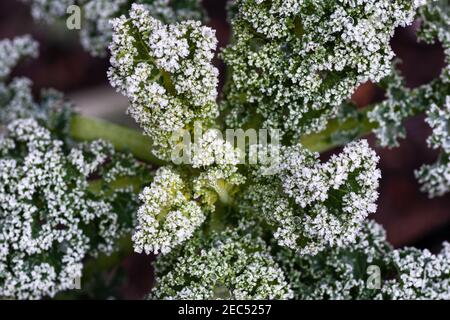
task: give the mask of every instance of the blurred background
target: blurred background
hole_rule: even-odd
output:
[[[49,26],[37,23],[32,20],[28,6],[16,0],[1,0],[0,5],[0,38],[11,38],[19,35],[30,34],[40,43],[40,58],[23,62],[14,72],[14,76],[26,76],[34,81],[34,90],[37,95],[42,88],[55,88],[65,93],[68,98],[74,102],[81,113],[106,119],[131,126],[135,125],[125,113],[127,100],[110,89],[106,76],[108,59],[93,58],[80,47],[77,31],[68,31],[64,24]],[[442,242],[446,240],[450,241],[450,195],[430,200],[427,196],[419,191],[419,186],[414,176],[414,170],[426,163],[434,163],[438,154],[427,147],[426,140],[431,131],[421,115],[407,121],[408,138],[402,141],[400,147],[390,150],[377,147],[375,139],[369,135],[369,140],[381,158],[380,166],[382,177],[378,212],[371,217],[386,228],[389,240],[395,247],[412,246],[438,251]],[[439,75],[444,63],[443,50],[439,44],[429,45],[416,42],[415,31],[416,25],[405,28],[398,29],[392,41],[392,47],[402,61],[401,70],[411,88],[427,83]],[[152,257],[133,254],[124,258],[121,266],[124,273],[125,280],[119,289],[121,297],[130,299],[143,297],[150,289],[153,282],[151,264]],[[204,5],[210,17],[209,25],[216,30],[221,48],[225,46],[229,38],[230,28],[226,21],[225,4],[227,0],[204,0]],[[362,107],[383,99],[384,92],[372,84],[368,83],[360,87],[353,96],[353,100]],[[225,71],[223,64],[216,62],[223,75]]]

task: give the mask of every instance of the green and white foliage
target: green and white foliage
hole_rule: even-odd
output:
[[[68,134],[70,118],[73,114],[73,104],[66,100],[62,93],[52,89],[45,89],[41,91],[40,100],[36,102],[33,97],[32,90],[32,81],[26,78],[13,78],[9,84],[0,83],[0,128],[16,120],[21,119],[33,118],[37,120],[59,138],[67,144],[71,144],[72,142]]]
[[[242,185],[245,181],[245,176],[239,172],[238,167],[240,160],[241,151],[231,145],[228,141],[224,141],[217,130],[208,130],[197,142],[192,145],[192,168],[202,170],[193,180],[193,188],[196,198],[200,198],[205,204],[206,208],[213,212],[215,206],[218,201],[229,204],[231,200],[230,198],[236,191],[236,186]]]
[[[233,22],[234,41],[224,53],[224,58],[231,70],[230,80],[226,94],[225,108],[229,113],[229,125],[239,126],[256,116],[260,117],[264,126],[279,128],[290,138],[297,139],[304,134],[321,131],[329,119],[336,116],[342,103],[349,98],[358,86],[367,81],[378,82],[391,73],[391,61],[394,56],[389,44],[391,38],[396,27],[406,25],[412,22],[417,8],[426,1],[392,0],[335,1],[271,0],[237,0]]]
[[[327,163],[322,163],[318,160],[319,155],[308,151],[300,146],[289,147],[283,148],[278,166],[274,168],[274,176],[265,176],[258,172],[244,197],[246,201],[243,206],[249,206],[254,213],[274,228],[274,237],[280,246],[284,246],[296,251],[300,255],[315,254],[329,247],[340,247],[354,242],[363,222],[369,214],[376,211],[377,190],[380,172],[376,167],[379,158],[369,147],[366,141],[362,141],[354,142],[346,146],[339,156],[334,155]]]
[[[151,186],[144,189],[140,196],[143,203],[138,212],[138,220],[137,229],[133,237],[135,251],[158,254],[160,252],[164,254],[170,252],[173,248],[192,236],[195,231],[204,221],[206,217],[201,207],[190,195],[192,193],[186,185],[181,175],[177,173],[174,169],[163,167],[157,171]]]
[[[28,37],[0,41],[0,54],[6,67],[0,85],[0,298],[36,299],[51,296],[75,286],[76,280],[81,277],[84,261],[101,253],[109,254],[114,251],[119,238],[131,231],[134,225],[134,213],[137,208],[137,198],[128,184],[122,185],[115,183],[122,178],[146,177],[146,169],[128,154],[117,153],[110,144],[99,140],[88,143],[76,144],[68,134],[69,121],[72,114],[71,106],[60,93],[49,89],[41,93],[41,101],[34,101],[31,89],[31,81],[24,78],[14,78],[8,83],[7,77],[20,58],[37,55],[37,44]]]
[[[368,114],[371,121],[377,124],[378,128],[374,131],[379,139],[382,146],[389,147],[398,147],[398,138],[405,138],[405,130],[403,126],[403,121],[408,117],[426,111],[431,105],[436,104],[440,105],[444,103],[450,89],[450,68],[448,64],[450,63],[450,22],[449,13],[450,7],[447,1],[437,1],[429,1],[429,5],[422,7],[419,11],[418,19],[422,25],[418,33],[419,39],[433,44],[437,39],[441,42],[445,50],[447,66],[443,70],[439,78],[428,84],[414,90],[408,89],[399,74],[395,72],[381,83],[386,88],[387,94],[387,99],[382,103],[378,105]]]
[[[293,297],[293,293],[281,269],[274,260],[265,242],[247,227],[240,226],[235,229],[228,229],[219,233],[214,233],[208,237],[195,237],[174,253],[160,258],[155,264],[157,280],[150,298],[163,299],[289,299]]]
[[[356,238],[356,242],[341,248],[331,248],[317,255],[299,256],[292,251],[283,249],[276,254],[277,260],[285,272],[297,299],[400,299],[404,300],[427,299],[449,299],[450,263],[450,247],[448,243],[444,243],[444,249],[438,254],[433,254],[428,251],[409,248],[395,250],[387,243],[384,229],[376,223],[370,221],[365,223]]]
[[[36,108],[33,99],[31,89],[31,81],[24,78],[15,78],[9,83],[7,82],[10,76],[12,70],[18,63],[22,59],[36,56],[38,52],[38,44],[28,36],[24,36],[10,40],[8,39],[0,41],[0,124],[6,124],[17,118],[29,116]]]
[[[110,47],[112,56],[109,77],[111,85],[130,100],[129,113],[141,126],[146,134],[152,138],[160,156],[166,158],[172,149],[170,138],[173,133],[182,129],[192,128],[194,121],[202,121],[208,126],[218,115],[218,110],[216,102],[217,94],[218,71],[211,63],[217,43],[213,29],[201,26],[200,22],[187,21],[172,25],[166,25],[151,16],[149,11],[143,5],[133,5],[128,19],[124,16],[113,20],[114,37]]]
[[[430,42],[436,38],[440,40],[445,50],[447,65],[442,72],[440,79],[441,84],[437,90],[430,90],[429,96],[432,97],[429,110],[426,113],[427,116],[426,121],[434,131],[427,141],[430,147],[442,151],[436,164],[422,166],[416,173],[417,178],[422,185],[422,191],[427,192],[430,197],[441,196],[450,191],[450,139],[449,135],[450,129],[450,99],[449,95],[450,89],[450,4],[446,1],[438,1],[434,6],[430,4],[423,12],[423,25],[420,35],[423,40]]]
[[[399,145],[398,139],[407,136],[403,123],[406,118],[424,112],[428,115],[426,121],[433,130],[433,134],[428,140],[428,145],[434,149],[440,149],[442,152],[437,162],[432,165],[424,165],[415,173],[422,186],[422,191],[427,192],[430,197],[441,196],[449,191],[450,185],[450,168],[448,140],[449,124],[449,117],[450,111],[448,110],[450,86],[450,6],[448,1],[430,1],[427,5],[420,8],[418,18],[421,24],[418,34],[419,39],[431,43],[439,40],[444,47],[447,64],[442,71],[440,77],[427,84],[413,90],[406,88],[401,76],[395,73],[383,81],[387,90],[387,99],[368,113],[369,119],[379,126],[374,130],[382,146],[395,147]]]
[[[409,248],[394,250],[387,242],[384,230],[366,217],[375,212],[379,179],[378,157],[365,140],[351,142],[325,162],[298,142],[313,148],[336,145],[335,141],[374,128],[383,146],[396,146],[405,133],[403,122],[407,117],[424,112],[433,131],[427,143],[443,153],[435,165],[422,167],[416,175],[431,197],[449,191],[450,67],[446,67],[439,78],[417,89],[407,89],[400,75],[394,71],[393,54],[389,42],[396,28],[420,19],[419,39],[442,42],[449,63],[450,34],[447,1],[403,0],[237,0],[232,6],[233,43],[222,54],[230,70],[222,104],[217,103],[219,71],[212,64],[217,44],[214,31],[197,21],[197,1],[141,0],[69,0],[63,1],[33,0],[33,16],[49,21],[64,17],[68,4],[80,5],[83,11],[82,43],[94,54],[103,54],[110,39],[111,65],[108,75],[111,85],[130,100],[129,112],[150,138],[161,167],[151,170],[125,154],[115,152],[107,142],[98,141],[76,144],[67,133],[71,112],[63,98],[54,92],[38,103],[32,99],[29,80],[15,79],[7,83],[7,76],[20,58],[35,55],[36,46],[28,39],[0,42],[0,121],[7,127],[0,144],[0,298],[41,298],[69,288],[82,273],[83,261],[100,253],[111,253],[120,235],[131,232],[135,251],[156,254],[156,283],[150,299],[450,299],[450,244],[438,254]],[[282,146],[278,155],[270,146],[257,151],[259,164],[244,165],[241,153],[219,134],[223,127],[282,129]],[[358,86],[369,80],[383,85],[388,99],[373,108],[359,113],[348,100]],[[149,139],[143,138],[137,145],[150,150]],[[196,137],[197,124],[208,130]],[[328,120],[337,117],[323,133]],[[180,150],[180,140],[189,144]],[[132,192],[142,190],[139,197]]]
[[[211,63],[217,41],[212,30],[201,26],[199,22],[187,21],[171,25],[166,25],[151,16],[145,6],[133,4],[129,18],[121,17],[113,21],[114,37],[110,47],[112,55],[109,75],[110,83],[130,100],[129,114],[143,127],[145,133],[152,138],[156,153],[160,158],[173,160],[172,153],[178,143],[174,137],[179,132],[194,133],[195,124],[200,123],[208,129],[200,138],[189,145],[189,159],[174,167],[164,167],[158,170],[152,184],[141,193],[142,205],[138,214],[138,226],[133,238],[136,252],[168,253],[175,247],[187,240],[204,221],[208,213],[213,211],[218,200],[227,201],[236,186],[242,184],[245,179],[238,171],[239,153],[219,135],[219,131],[213,129],[218,112],[217,97],[218,70]]]
[[[428,4],[419,9],[419,17],[421,25],[418,35],[421,40],[432,43],[437,39],[443,44],[443,46],[447,51],[450,46],[450,32],[449,28],[450,4],[445,0],[433,0],[425,2]]]
[[[158,253],[166,254],[190,238],[206,219],[208,215],[215,211],[215,206],[218,201],[227,202],[237,186],[245,182],[244,176],[239,173],[236,166],[239,160],[237,152],[228,144],[216,136],[216,131],[208,131],[198,143],[193,146],[197,151],[192,162],[192,168],[186,167],[163,167],[158,170],[151,185],[143,190],[140,196],[142,204],[138,212],[138,223],[133,238],[135,252]]]
[[[34,118],[46,123],[46,127],[54,131],[59,131],[61,137],[67,134],[66,124],[71,114],[71,104],[66,101],[61,93],[51,89],[41,91],[41,100],[38,104],[34,99],[32,91],[32,81],[23,77],[16,77],[11,79],[10,74],[14,67],[22,60],[31,57],[37,57],[38,53],[38,44],[28,36],[23,36],[10,40],[7,39],[0,42],[0,128],[10,123],[15,120],[25,118]]]
[[[439,78],[427,86],[428,91],[426,95],[426,98],[438,105],[444,104],[450,90],[450,2],[443,0],[435,0],[433,1],[428,1],[428,5],[419,9],[419,19],[421,23],[421,27],[418,31],[418,35],[419,39],[428,43],[433,43],[437,40],[441,43],[444,50],[446,66],[443,69]],[[429,108],[433,103],[428,103]]]
[[[430,109],[427,113],[427,122],[433,130],[432,135],[428,139],[428,143],[430,147],[437,149],[442,149],[446,154],[450,153],[450,133],[449,129],[450,123],[450,96],[447,96],[445,104],[441,109],[436,105],[432,105]]]
[[[368,277],[367,268],[372,265],[380,267],[380,276],[387,275],[386,262],[387,256],[392,250],[386,239],[385,231],[381,226],[371,221],[364,222],[353,243],[339,248],[330,248],[316,255],[309,255],[299,256],[294,251],[286,249],[277,250],[276,259],[280,264],[285,272],[297,299],[372,299],[380,296],[380,288],[367,286]]]
[[[17,64],[21,59],[29,57],[36,57],[38,50],[38,44],[28,36],[21,36],[23,37],[18,37],[12,40],[8,40],[8,39],[0,41],[0,80],[2,81],[9,76],[12,70]]]
[[[20,118],[33,116],[37,108],[37,106],[34,101],[32,93],[32,82],[26,78],[14,78],[8,83],[0,81],[0,123],[3,125],[9,123],[14,120]]]
[[[94,174],[103,175],[113,178],[136,171],[137,166],[130,167],[125,171],[116,169],[109,172],[109,168],[117,168],[117,163],[122,157],[117,158],[111,146],[105,142],[97,141],[67,150],[63,142],[53,138],[51,132],[32,118],[16,120],[9,124],[6,132],[0,142],[0,296],[7,298],[32,299],[55,295],[59,291],[73,288],[76,279],[81,277],[84,258],[102,253],[108,254],[112,252],[119,237],[132,227],[129,218],[133,211],[117,212],[116,209],[124,199],[120,194],[124,192],[130,193],[125,202],[134,211],[133,198],[129,190],[119,190],[107,193],[90,191],[89,177]]]
[[[449,290],[450,284],[450,243],[444,243],[442,251],[438,254],[433,254],[427,250],[420,250],[413,248],[408,248],[392,251],[388,258],[388,262],[392,269],[396,271],[396,278],[386,280],[383,285],[382,290],[382,298],[387,299],[416,300],[421,299],[446,300],[450,299],[450,294]]]
[[[61,20],[68,17],[67,9],[72,5],[76,5],[80,7],[82,15],[80,36],[83,47],[95,56],[102,56],[106,55],[108,46],[112,38],[113,31],[109,20],[115,18],[127,13],[133,3],[142,4],[151,12],[154,17],[168,23],[173,23],[180,21],[191,19],[201,20],[203,14],[201,9],[199,0],[138,0],[134,1],[126,0],[22,0],[31,4],[31,12],[34,19],[52,23],[56,20]]]
[[[450,96],[448,96],[445,105],[441,108],[434,104],[427,112],[427,122],[434,131],[427,141],[429,146],[432,148],[441,150],[441,154],[437,162],[431,165],[423,165],[416,173],[418,180],[422,185],[422,191],[427,192],[430,198],[431,197],[441,196],[450,191]]]
[[[386,91],[386,99],[368,113],[369,119],[373,122],[377,123],[378,127],[373,130],[377,137],[381,146],[386,147],[399,147],[399,139],[404,139],[406,136],[406,132],[403,121],[416,113],[414,108],[422,107],[415,104],[415,100],[413,95],[413,91],[406,87],[403,79],[399,73],[394,71],[391,76],[384,79],[382,83],[385,87]]]

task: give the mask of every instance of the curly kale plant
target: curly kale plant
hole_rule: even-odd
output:
[[[82,44],[95,55],[104,54],[108,45],[111,54],[108,75],[112,87],[129,99],[128,112],[142,128],[143,133],[77,114],[58,92],[46,91],[37,103],[32,97],[30,80],[7,77],[19,59],[36,55],[37,45],[28,37],[0,42],[0,183],[0,298],[50,298],[70,288],[88,264],[94,265],[99,255],[128,250],[119,244],[119,238],[130,239],[137,253],[155,254],[155,285],[148,299],[450,299],[450,245],[446,243],[438,254],[411,248],[394,249],[387,241],[383,227],[368,219],[377,209],[378,187],[381,173],[377,166],[379,158],[362,137],[374,131],[382,146],[394,148],[405,135],[403,121],[422,112],[433,132],[427,144],[442,153],[435,164],[425,164],[415,172],[424,192],[433,197],[450,192],[450,68],[447,64],[439,78],[418,88],[408,89],[397,69],[390,41],[395,29],[418,20],[420,41],[441,42],[450,63],[450,6],[448,1],[416,0],[317,0],[237,0],[229,4],[233,38],[220,55],[228,66],[228,77],[222,97],[218,93],[219,72],[212,62],[218,48],[214,30],[195,20],[203,16],[196,1],[142,0],[38,1],[31,1],[33,17],[50,22],[65,16],[67,6],[77,4],[83,9]],[[386,90],[386,100],[359,111],[349,99],[358,86],[370,80]],[[240,148],[221,132],[231,128],[251,139],[251,132],[271,132],[271,143],[258,142]],[[342,151],[321,162],[318,153],[343,145]]]
[[[203,14],[200,8],[200,0],[138,0],[134,1],[130,0],[21,0],[31,4],[31,11],[33,18],[49,23],[66,18],[68,14],[68,8],[73,5],[77,6],[81,9],[82,17],[82,27],[80,32],[81,42],[84,48],[97,57],[106,55],[108,45],[112,37],[112,29],[110,23],[110,19],[126,14],[130,8],[132,3],[138,3],[142,4],[156,17],[167,23],[172,23],[176,21],[191,19],[201,19]]]
[[[396,27],[405,25],[412,22],[417,8],[423,1],[384,0],[342,1],[326,1],[236,0],[237,12],[232,22],[234,30],[234,41],[224,54],[224,58],[231,68],[231,76],[226,97],[226,108],[229,112],[229,124],[239,126],[257,116],[261,118],[262,124],[280,128],[289,139],[298,140],[302,135],[323,130],[329,120],[337,115],[341,104],[354,92],[358,85],[368,81],[378,82],[391,72],[391,61],[394,56],[389,44],[390,39]]]
[[[132,230],[134,223],[133,213],[136,209],[137,200],[131,185],[119,185],[120,178],[127,178],[145,176],[144,166],[140,164],[129,154],[117,153],[110,143],[100,140],[78,144],[68,136],[67,131],[72,111],[61,95],[53,91],[45,91],[41,102],[34,102],[31,92],[29,79],[17,78],[8,83],[1,83],[1,96],[0,123],[2,130],[0,144],[0,296],[6,298],[33,299],[52,296],[61,291],[74,288],[77,280],[82,276],[83,264],[86,258],[114,252],[117,247],[118,240]],[[6,81],[6,77],[19,58],[36,54],[37,44],[27,36],[12,41],[6,40],[0,42],[0,55],[2,59],[2,81]]]

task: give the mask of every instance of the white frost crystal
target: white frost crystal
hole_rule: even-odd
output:
[[[433,254],[429,251],[410,248],[398,249],[394,250],[387,242],[386,233],[382,227],[373,221],[364,223],[354,243],[340,248],[331,248],[317,255],[299,256],[288,250],[281,250],[277,255],[277,260],[282,267],[295,293],[295,298],[300,299],[405,299],[409,300],[422,299],[450,299],[450,245],[445,243],[442,251],[438,254]],[[374,268],[380,272],[376,274],[369,271]]]
[[[245,177],[239,173],[237,165],[239,164],[241,154],[239,149],[235,148],[228,142],[223,139],[216,130],[208,130],[197,143],[193,144],[192,153],[193,153],[192,164],[192,168],[199,168],[204,170],[193,180],[193,186],[196,198],[202,198],[204,203],[209,206],[210,210],[214,210],[214,205],[219,198],[223,203],[228,203],[230,194],[235,186],[245,183]]]
[[[442,153],[438,162],[434,164],[422,166],[416,173],[418,180],[422,185],[422,191],[428,192],[429,197],[441,196],[450,191],[450,96],[447,96],[445,105],[441,108],[436,105],[432,105],[430,109],[427,113],[427,122],[433,130],[433,132],[428,141],[429,146],[435,149],[441,149]]]
[[[202,13],[200,7],[199,0],[136,0],[132,1],[126,0],[21,0],[31,4],[31,12],[34,19],[52,23],[56,20],[68,18],[67,8],[72,5],[76,5],[81,8],[82,13],[81,30],[81,42],[84,48],[90,52],[93,56],[103,56],[107,53],[107,48],[111,40],[113,32],[110,22],[111,19],[118,17],[129,10],[131,3],[141,4],[152,13],[154,17],[162,20],[168,23],[190,19],[201,19]]]
[[[6,134],[0,140],[0,297],[26,299],[35,299],[54,295],[60,291],[73,288],[76,279],[82,276],[83,259],[98,252],[111,253],[117,240],[124,232],[113,209],[114,192],[105,200],[89,192],[87,176],[102,165],[101,161],[90,162],[89,156],[76,148],[72,149],[71,157],[64,153],[63,142],[52,138],[50,132],[32,119],[15,120],[8,125]],[[105,143],[97,142],[83,148],[94,153],[109,148]],[[96,228],[96,235],[91,235],[86,232],[88,226]]]
[[[282,249],[276,254],[277,260],[282,267],[294,290],[296,299],[331,299],[335,300],[350,299],[374,299],[381,291],[367,288],[366,281],[368,276],[366,268],[370,265],[385,266],[385,256],[389,254],[392,249],[387,243],[384,228],[372,221],[366,221],[363,225],[354,242],[341,248],[330,248],[316,255],[297,256],[294,251]]]
[[[28,36],[24,36],[22,37],[18,37],[12,40],[4,40],[0,41],[0,81],[7,77],[10,73],[13,67],[15,67],[21,58],[22,59],[28,57],[35,57],[38,52],[38,44],[34,41]]]
[[[326,163],[319,163],[318,154],[314,154],[299,146],[285,148],[282,152],[280,162],[275,171],[275,177],[256,178],[248,193],[245,197],[256,211],[254,215],[259,215],[275,228],[274,236],[280,245],[296,250],[300,254],[316,254],[327,247],[342,246],[354,242],[363,222],[369,214],[376,211],[377,190],[380,172],[376,167],[379,158],[369,147],[367,141],[363,140],[358,142],[354,142],[346,146],[342,154],[333,157]]]
[[[111,67],[109,74],[110,83],[121,93],[129,98],[131,104],[128,110],[130,114],[143,128],[145,133],[153,138],[155,146],[162,147],[162,153],[167,152],[169,140],[172,133],[185,128],[189,125],[193,126],[194,121],[203,121],[207,124],[219,115],[216,103],[218,78],[218,71],[211,63],[217,43],[213,29],[201,26],[200,22],[187,21],[171,25],[166,25],[151,16],[143,5],[133,5],[128,19],[123,16],[113,21],[114,37],[110,46],[111,54]]]
[[[450,299],[450,243],[444,243],[442,251],[438,254],[433,254],[428,250],[420,250],[413,248],[407,248],[399,250],[394,250],[389,257],[389,262],[393,264],[399,274],[399,279],[389,280],[383,286],[382,291],[385,298],[392,299],[411,300],[422,299],[431,300],[442,299],[446,300]]]
[[[193,299],[197,300],[204,299],[289,299],[293,297],[293,293],[280,267],[276,264],[263,240],[252,236],[248,232],[244,235],[235,230],[228,230],[220,234],[214,234],[210,239],[201,241],[195,238],[184,246],[175,256],[164,257],[156,264],[157,283],[150,296],[159,299]],[[171,269],[166,270],[166,258]]]
[[[135,251],[140,252],[144,251],[147,253],[169,253],[173,248],[192,236],[195,230],[202,224],[206,217],[201,208],[194,199],[192,199],[188,196],[189,191],[183,182],[182,177],[173,170],[169,168],[164,167],[158,170],[150,187],[145,188],[140,196],[143,205],[139,208],[138,215],[138,224],[137,229],[133,237]]]
[[[373,130],[377,137],[381,146],[386,147],[399,147],[399,138],[406,138],[406,130],[403,124],[404,120],[414,114],[414,108],[418,108],[417,107],[412,96],[412,91],[407,88],[402,77],[395,70],[392,75],[383,81],[387,82],[386,89],[386,99],[369,112],[368,115],[369,120],[377,124],[377,128]]]
[[[269,0],[262,1],[248,0],[236,0],[237,13],[233,19],[234,41],[224,54],[225,61],[231,68],[231,79],[226,98],[226,107],[230,108],[229,124],[240,126],[244,120],[250,121],[256,114],[262,117],[266,126],[280,128],[290,138],[298,140],[300,135],[321,131],[329,119],[336,116],[342,102],[349,97],[359,85],[370,80],[376,83],[391,73],[391,61],[394,56],[389,43],[396,27],[411,23],[421,2],[406,0],[369,0],[353,1],[341,0],[337,1]]]

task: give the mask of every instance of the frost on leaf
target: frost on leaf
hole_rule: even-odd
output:
[[[166,25],[151,16],[149,11],[143,5],[133,5],[128,18],[123,16],[112,21],[114,34],[110,48],[112,56],[110,61],[112,66],[109,71],[110,84],[130,100],[129,113],[141,126],[146,134],[153,138],[155,147],[160,147],[159,156],[167,158],[170,149],[169,141],[173,132],[193,127],[194,121],[202,121],[208,126],[218,115],[218,109],[216,104],[218,77],[218,71],[211,63],[217,43],[213,29],[201,26],[200,22],[190,21],[181,22],[177,24]]]
[[[276,260],[282,267],[292,287],[297,299],[322,299],[345,300],[390,299],[412,300],[419,299],[449,299],[450,293],[450,244],[444,243],[441,253],[433,254],[426,250],[420,250],[412,248],[394,249],[389,245],[386,239],[386,233],[382,226],[372,221],[364,223],[354,242],[350,245],[339,248],[330,248],[317,255],[299,256],[287,249],[283,249],[276,254]],[[373,269],[379,270],[372,274]]]
[[[127,12],[130,8],[132,3],[142,4],[151,12],[154,17],[168,23],[172,23],[189,19],[194,19],[198,20],[202,18],[202,9],[201,11],[199,0],[136,0],[132,1],[126,0],[21,0],[31,5],[31,13],[34,19],[44,21],[48,23],[53,23],[57,20],[65,19],[68,17],[67,8],[72,5],[76,5],[80,7],[82,12],[82,17],[80,35],[82,46],[94,56],[105,56],[107,52],[107,47],[111,41],[113,32],[110,22],[111,19],[116,18]]]
[[[398,274],[397,278],[385,282],[382,288],[382,294],[384,299],[415,300],[419,299],[432,300],[446,300],[450,299],[450,243],[444,243],[441,252],[437,254],[433,254],[428,250],[421,250],[413,248],[407,248],[393,251],[388,257],[388,262],[397,270]]]
[[[426,121],[434,131],[427,141],[430,147],[442,151],[438,161],[434,164],[430,165],[423,165],[416,173],[418,180],[422,185],[422,191],[427,192],[430,198],[431,197],[441,196],[450,191],[450,96],[448,96],[445,104],[441,109],[436,105],[432,105],[430,109],[427,113],[427,117]]]
[[[166,254],[190,238],[206,219],[208,215],[215,211],[215,206],[218,201],[226,202],[233,193],[235,188],[245,182],[244,176],[239,173],[235,164],[239,161],[235,151],[222,140],[218,139],[209,140],[207,134],[195,147],[202,148],[201,158],[196,158],[192,164],[193,168],[203,170],[192,176],[192,170],[187,167],[172,167],[168,166],[158,169],[151,185],[143,190],[140,196],[142,204],[138,212],[138,222],[133,238],[135,252],[158,253]]]
[[[366,141],[362,141],[354,142],[346,146],[342,154],[333,156],[327,163],[320,163],[317,155],[299,146],[289,147],[284,148],[279,163],[274,170],[276,175],[263,177],[257,174],[245,197],[244,208],[248,207],[258,217],[270,224],[274,230],[274,236],[280,246],[284,246],[296,251],[300,254],[316,254],[328,247],[342,246],[354,242],[363,222],[369,214],[376,211],[377,190],[380,172],[376,167],[379,158],[369,147]]]
[[[37,57],[38,53],[38,44],[28,36],[23,36],[10,40],[0,40],[0,128],[5,126],[18,119],[31,118],[37,119],[47,127],[53,131],[59,131],[62,139],[66,141],[67,135],[67,124],[69,119],[72,114],[71,108],[71,104],[67,102],[62,94],[52,89],[42,90],[39,103],[34,100],[32,89],[32,80],[21,77],[10,78],[11,71],[21,60],[30,57]]]
[[[167,167],[164,167],[158,170],[150,187],[145,188],[139,197],[143,203],[138,212],[138,222],[136,231],[133,236],[134,247],[136,252],[156,253],[169,253],[173,248],[191,237],[196,230],[204,221],[206,217],[201,207],[190,195],[189,186],[186,186],[181,175],[174,170]]]
[[[28,36],[21,36],[23,37],[18,37],[12,40],[0,40],[0,80],[4,80],[7,76],[8,77],[13,67],[15,67],[20,60],[27,57],[35,57],[38,52],[38,44],[34,41]]]
[[[365,299],[374,299],[381,291],[367,288],[366,281],[368,277],[367,268],[371,265],[380,266],[382,275],[386,275],[386,266],[385,256],[389,254],[392,249],[386,240],[386,234],[383,228],[374,222],[368,221],[363,223],[360,231],[352,244],[339,248],[330,248],[316,255],[299,256],[293,250],[283,249],[276,253],[276,259],[282,267],[294,291],[296,299],[330,299],[334,300]]]
[[[117,241],[125,232],[130,230],[132,222],[127,217],[135,210],[133,196],[129,190],[114,190],[102,189],[95,193],[91,191],[88,177],[93,173],[119,177],[131,173],[132,168],[128,167],[128,171],[114,170],[119,163],[125,163],[123,157],[115,155],[110,144],[99,141],[72,148],[68,155],[63,141],[54,139],[50,131],[33,119],[20,119],[9,124],[5,135],[0,138],[0,297],[24,299],[35,299],[54,295],[61,291],[73,288],[76,279],[81,277],[84,259],[102,253],[110,254],[114,249]],[[118,212],[116,208],[121,208],[122,212]]]
[[[190,300],[211,299],[237,299],[241,300],[254,299],[292,299],[293,294],[283,272],[272,257],[266,244],[261,238],[252,235],[251,231],[238,228],[234,230],[226,230],[219,234],[215,233],[209,238],[195,238],[173,254],[165,256],[158,260],[155,267],[158,280],[150,298],[163,299],[186,299]]]
[[[394,55],[389,43],[396,27],[410,24],[423,1],[389,0],[338,1],[268,0],[236,0],[236,13],[233,19],[234,41],[224,53],[224,59],[231,68],[231,80],[226,93],[225,109],[229,110],[228,123],[235,126],[240,126],[258,116],[265,126],[279,128],[290,138],[298,141],[299,136],[323,130],[329,119],[336,116],[342,103],[349,98],[358,86],[367,81],[378,82],[391,73],[391,62]]]

